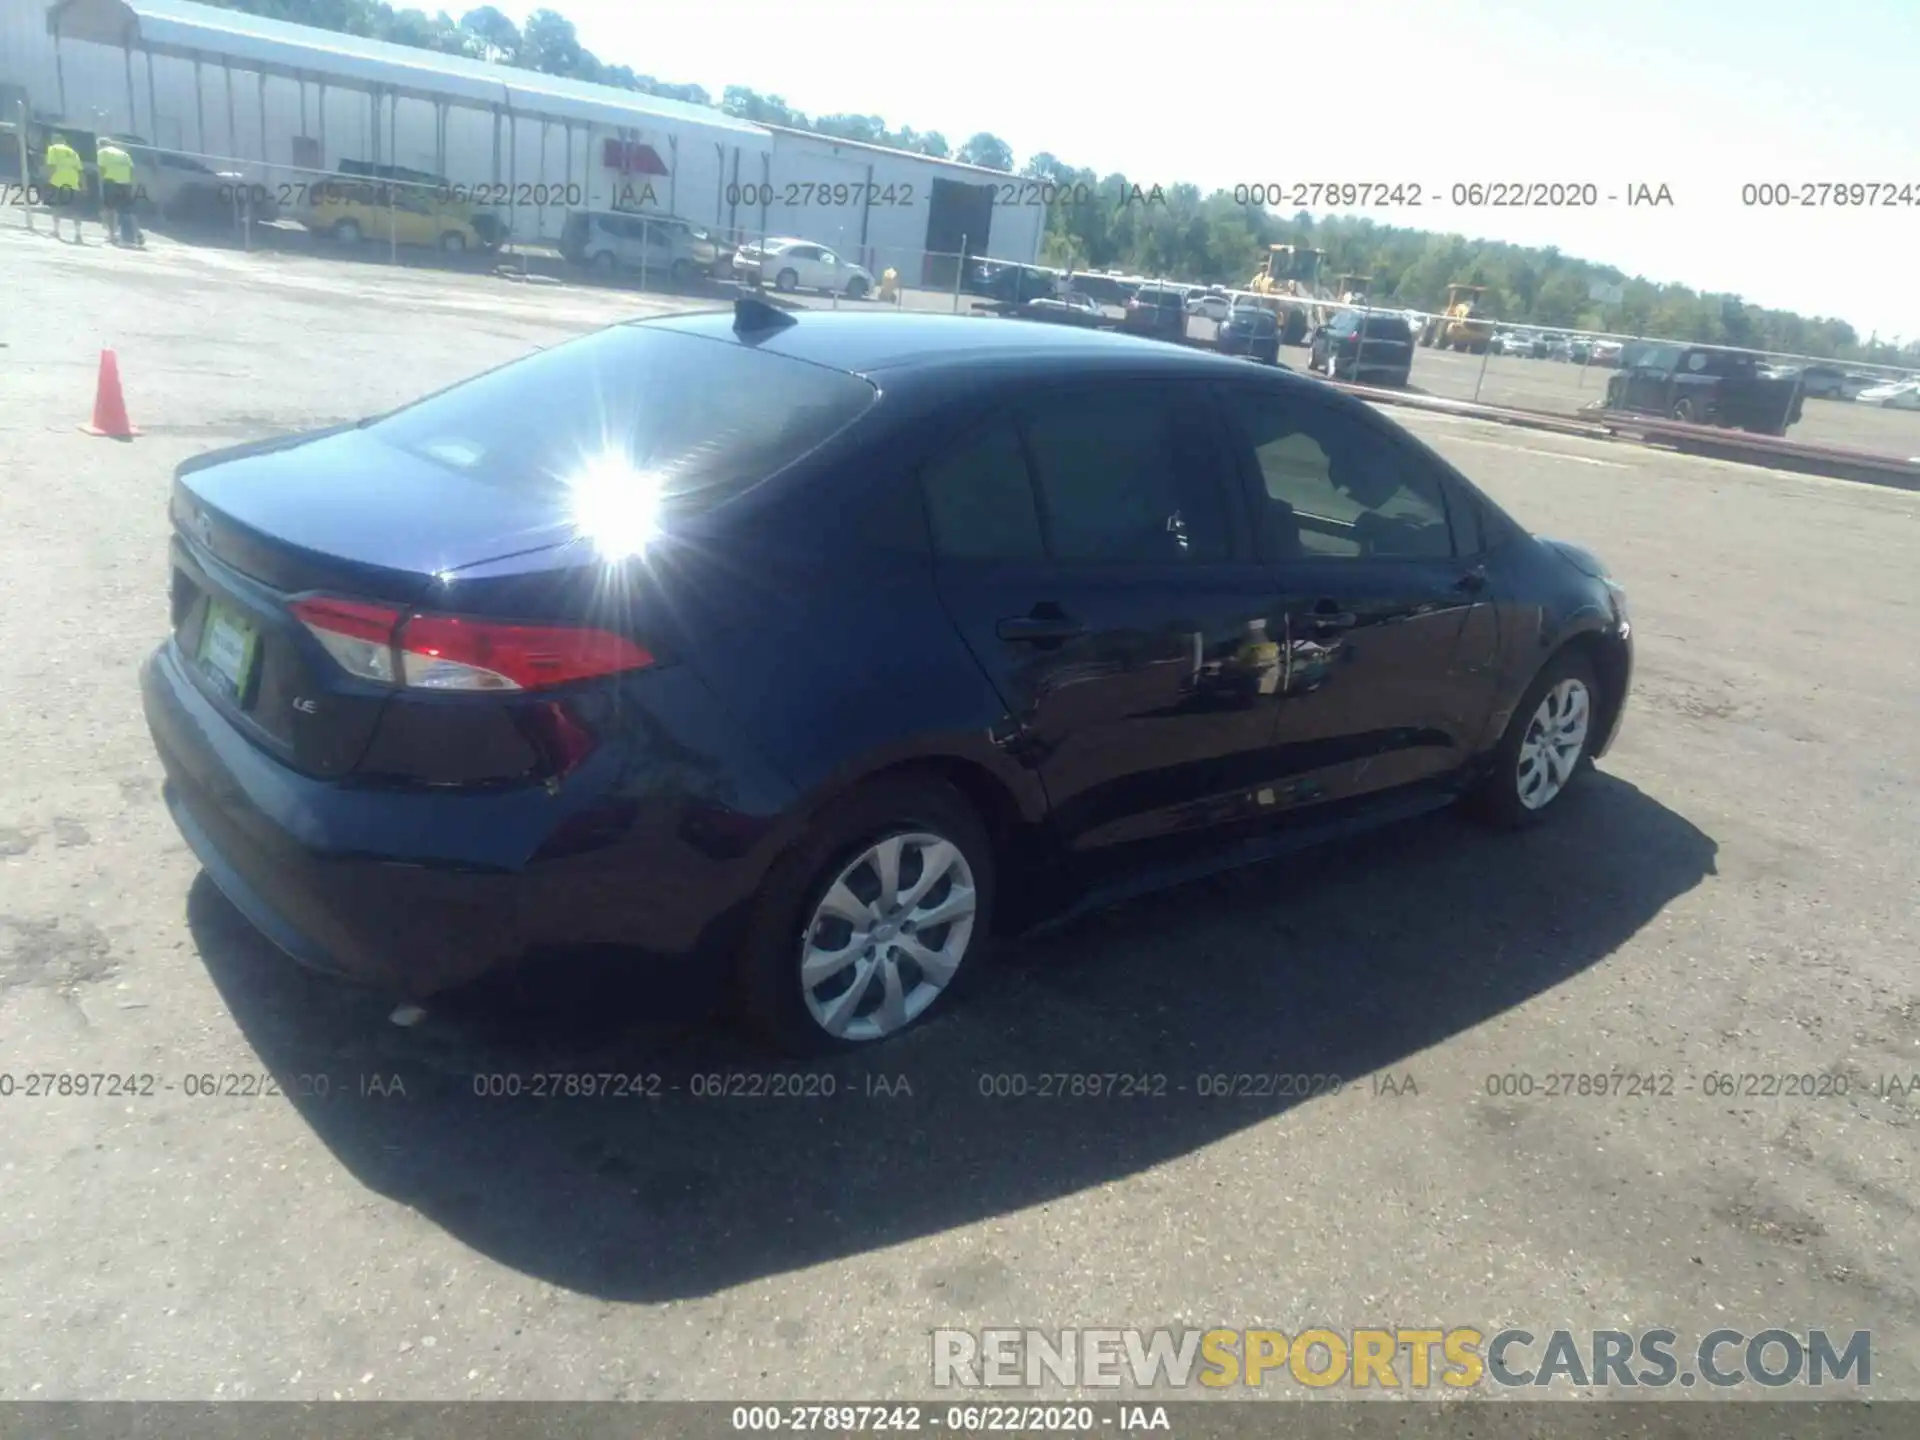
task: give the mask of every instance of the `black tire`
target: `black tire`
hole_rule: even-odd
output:
[[[611,277],[617,270],[617,260],[611,251],[601,251],[595,253],[590,260],[591,267],[595,272],[604,277]]]
[[[441,238],[441,247],[443,252],[454,255],[464,254],[468,248],[465,237],[462,233],[449,231],[443,234]]]
[[[1559,808],[1568,793],[1592,767],[1591,751],[1598,737],[1604,699],[1590,662],[1581,652],[1562,650],[1542,668],[1516,708],[1495,752],[1491,769],[1464,798],[1465,809],[1477,820],[1501,829],[1522,829],[1537,824]],[[1571,775],[1557,793],[1537,808],[1529,808],[1520,797],[1519,753],[1544,698],[1552,688],[1567,680],[1575,680],[1586,686],[1589,724]]]
[[[776,289],[782,292],[793,292],[797,287],[797,272],[790,268],[784,268],[778,272],[775,278]]]
[[[868,292],[868,285],[865,279],[857,276],[851,278],[846,286],[845,293],[848,298],[855,300],[863,299]]]
[[[362,242],[363,234],[357,223],[350,220],[342,220],[333,225],[330,232],[331,238],[343,246],[356,247]]]
[[[693,274],[693,267],[692,262],[684,258],[678,258],[673,261],[670,270],[670,277],[673,284],[678,287],[685,287],[690,281]]]
[[[823,810],[771,871],[748,923],[733,977],[740,1017],[771,1044],[790,1055],[809,1057],[864,1048],[879,1041],[849,1041],[830,1034],[810,1013],[800,980],[799,956],[803,933],[818,901],[843,868],[877,840],[909,830],[931,832],[957,846],[972,872],[977,898],[973,930],[957,972],[927,1010],[904,1028],[910,1029],[949,1005],[979,978],[992,932],[995,887],[992,847],[975,809],[951,785],[930,776],[906,775],[874,781],[844,795]]]
[[[1681,423],[1697,423],[1693,402],[1688,398],[1682,398],[1675,403],[1672,410],[1671,418]]]

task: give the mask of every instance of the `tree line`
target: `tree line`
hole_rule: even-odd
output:
[[[1735,296],[1652,282],[1548,247],[1525,246],[1303,211],[1289,217],[1189,184],[1151,185],[1070,165],[1048,152],[1032,155],[1019,173],[1052,186],[1043,253],[1047,263],[1238,286],[1248,282],[1272,244],[1289,243],[1326,251],[1325,273],[1367,275],[1375,302],[1426,310],[1438,308],[1450,283],[1483,285],[1488,312],[1511,323],[1610,331],[1860,361],[1920,364],[1920,341],[1864,339],[1845,321],[1753,306]],[[699,84],[673,84],[600,59],[580,43],[573,23],[552,9],[537,9],[521,27],[490,4],[460,15],[395,8],[381,0],[211,0],[224,8],[622,88],[719,110],[738,118],[1007,171],[1015,169],[1013,149],[991,132],[975,133],[955,149],[940,132],[890,127],[881,116],[839,113],[810,117],[778,96],[729,85],[717,99]],[[1602,306],[1589,298],[1595,283],[1621,286],[1621,302]]]

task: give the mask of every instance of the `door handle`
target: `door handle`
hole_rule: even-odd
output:
[[[1028,643],[1040,645],[1050,645],[1085,636],[1089,627],[1062,614],[1031,614],[1024,616],[1004,618],[996,623],[996,634],[1001,640],[1011,643]]]
[[[1487,576],[1484,567],[1476,566],[1461,575],[1454,588],[1468,594],[1478,594],[1487,584]]]

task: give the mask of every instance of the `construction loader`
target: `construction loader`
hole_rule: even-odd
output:
[[[1279,317],[1282,343],[1296,346],[1305,344],[1312,325],[1311,302],[1325,299],[1320,287],[1320,270],[1326,252],[1312,248],[1279,244],[1270,246],[1265,260],[1246,286],[1247,291],[1262,298],[1262,303]]]
[[[1493,320],[1480,313],[1479,302],[1488,287],[1456,284],[1448,287],[1446,304],[1442,313],[1431,317],[1422,331],[1419,342],[1423,347],[1449,349],[1476,354],[1486,353],[1494,332]]]

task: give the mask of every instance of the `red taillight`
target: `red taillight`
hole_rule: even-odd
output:
[[[372,603],[318,595],[293,602],[294,614],[344,668],[361,678],[413,688],[460,691],[521,691],[541,689],[652,666],[653,653],[625,637],[595,628],[524,625],[456,615],[414,614]]]
[[[598,629],[518,625],[459,616],[417,615],[407,621],[400,640],[402,670],[407,686],[463,690],[538,689],[652,666],[654,658],[649,651],[622,636]]]

